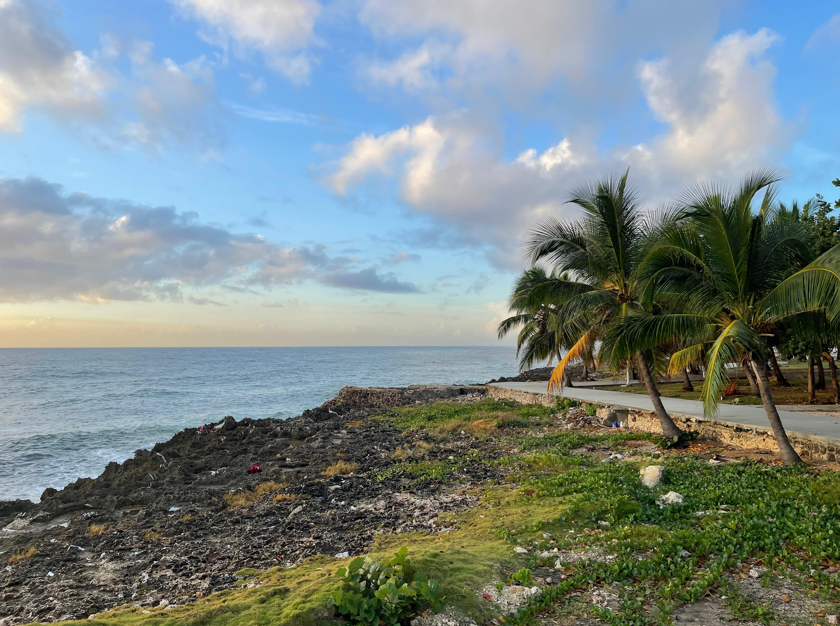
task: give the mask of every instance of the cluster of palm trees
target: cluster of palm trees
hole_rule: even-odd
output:
[[[545,359],[559,358],[551,376],[550,389],[569,384],[569,365],[580,360],[597,363],[614,371],[635,370],[647,389],[664,436],[673,439],[684,435],[663,406],[656,382],[661,374],[688,376],[688,370],[705,370],[702,392],[705,412],[713,416],[728,380],[727,366],[741,364],[762,401],[785,464],[802,462],[790,443],[773,401],[768,375],[769,367],[780,374],[773,350],[781,337],[797,333],[809,341],[824,344],[827,337],[840,337],[840,244],[817,257],[812,233],[800,215],[775,201],[777,174],[762,170],[748,176],[736,187],[701,185],[689,189],[668,208],[653,212],[644,210],[636,191],[628,183],[628,174],[576,188],[568,201],[581,208],[582,216],[574,221],[546,220],[536,227],[526,248],[533,266],[518,279],[509,304],[514,315],[499,324],[499,337],[519,328],[518,347],[523,369]]]

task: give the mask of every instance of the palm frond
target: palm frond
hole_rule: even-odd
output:
[[[675,376],[681,372],[690,365],[698,365],[703,363],[704,344],[698,342],[698,344],[687,347],[672,354],[670,358],[667,372],[669,376]]]
[[[548,388],[549,393],[556,389],[562,390],[565,372],[568,365],[576,360],[586,353],[591,339],[591,333],[587,332],[582,335],[569,349],[565,356],[561,359],[555,367],[550,378]]]
[[[840,243],[806,266],[781,282],[764,297],[759,305],[771,319],[783,319],[802,312],[823,310],[833,322],[840,320]]]
[[[725,364],[739,362],[742,352],[750,352],[760,354],[765,350],[765,345],[755,331],[742,320],[735,320],[723,328],[719,335],[707,352],[706,361],[706,375],[702,391],[702,396],[704,407],[704,413],[708,416],[715,416],[722,389],[729,379]]]

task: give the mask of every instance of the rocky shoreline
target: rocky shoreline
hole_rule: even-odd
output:
[[[0,569],[0,625],[9,626],[35,621],[50,622],[83,618],[128,603],[150,608],[180,605],[241,583],[237,572],[245,568],[265,569],[279,564],[289,566],[316,554],[364,554],[378,534],[424,530],[436,533],[435,519],[441,512],[462,510],[475,504],[471,497],[440,488],[434,481],[407,490],[404,477],[381,478],[383,471],[397,462],[392,455],[399,446],[411,445],[411,439],[387,421],[369,418],[390,407],[433,403],[440,400],[476,402],[485,396],[485,386],[421,386],[395,389],[343,388],[336,398],[295,418],[251,420],[227,417],[214,424],[187,429],[120,464],[111,462],[100,477],[80,479],[61,490],[47,489],[38,504],[25,501],[0,502],[0,556],[11,563]],[[435,456],[462,455],[472,446],[470,436],[455,437],[434,449]],[[324,470],[339,459],[353,471],[327,476]],[[271,492],[251,501],[256,486],[265,484]],[[464,481],[487,479],[485,468],[473,478],[465,466]],[[260,473],[248,474],[254,464]]]

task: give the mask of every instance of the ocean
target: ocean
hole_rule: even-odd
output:
[[[0,349],[0,500],[23,498],[37,501],[46,487],[61,488],[81,477],[98,476],[108,463],[133,457],[135,450],[166,441],[181,429],[219,420],[227,414],[238,418],[290,418],[335,396],[342,386],[403,386],[411,384],[475,383],[518,373],[514,349],[510,347],[351,347],[329,348]]]

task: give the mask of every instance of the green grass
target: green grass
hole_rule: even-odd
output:
[[[506,400],[486,399],[477,403],[471,404],[440,402],[427,406],[402,408],[384,413],[380,418],[390,421],[400,428],[411,431],[422,430],[433,439],[443,439],[452,434],[462,431],[480,438],[486,437],[501,429],[525,428],[539,424],[553,412],[551,408],[538,405],[522,405]]]
[[[665,483],[655,491],[641,486],[638,473],[644,463],[606,462],[578,450],[586,444],[616,450],[633,440],[657,440],[645,434],[612,433],[602,434],[560,430],[547,422],[551,409],[487,400],[475,405],[447,403],[397,410],[381,416],[422,439],[430,430],[454,423],[490,422],[495,445],[509,450],[507,456],[492,458],[482,452],[479,441],[469,453],[446,460],[428,458],[431,446],[384,471],[379,477],[404,476],[416,481],[437,480],[458,484],[460,471],[469,465],[504,467],[507,484],[466,486],[479,500],[476,508],[440,516],[438,524],[449,532],[380,534],[370,554],[381,561],[405,545],[417,569],[440,582],[447,604],[483,623],[499,614],[481,595],[482,589],[509,581],[512,574],[527,567],[535,577],[555,574],[553,559],[538,556],[544,549],[612,554],[612,561],[582,560],[567,568],[564,580],[534,597],[518,613],[505,619],[505,625],[535,625],[548,608],[556,615],[592,615],[609,624],[664,626],[678,606],[695,601],[719,586],[737,617],[774,624],[773,611],[735,590],[730,592],[725,574],[750,559],[761,559],[773,576],[790,575],[820,603],[840,601],[835,581],[822,572],[824,567],[840,563],[840,474],[743,462],[714,466],[691,454],[657,454],[656,463],[666,466]],[[324,609],[338,582],[333,572],[350,561],[319,556],[291,569],[239,570],[243,585],[259,581],[260,588],[224,591],[184,607],[144,615],[133,607],[102,614],[92,622],[110,626],[334,626]],[[620,611],[608,611],[580,601],[592,587],[609,584],[620,591]],[[655,499],[669,490],[683,494],[685,503],[660,509]],[[539,430],[507,423],[540,423]],[[530,550],[524,557],[512,550],[518,545]]]

